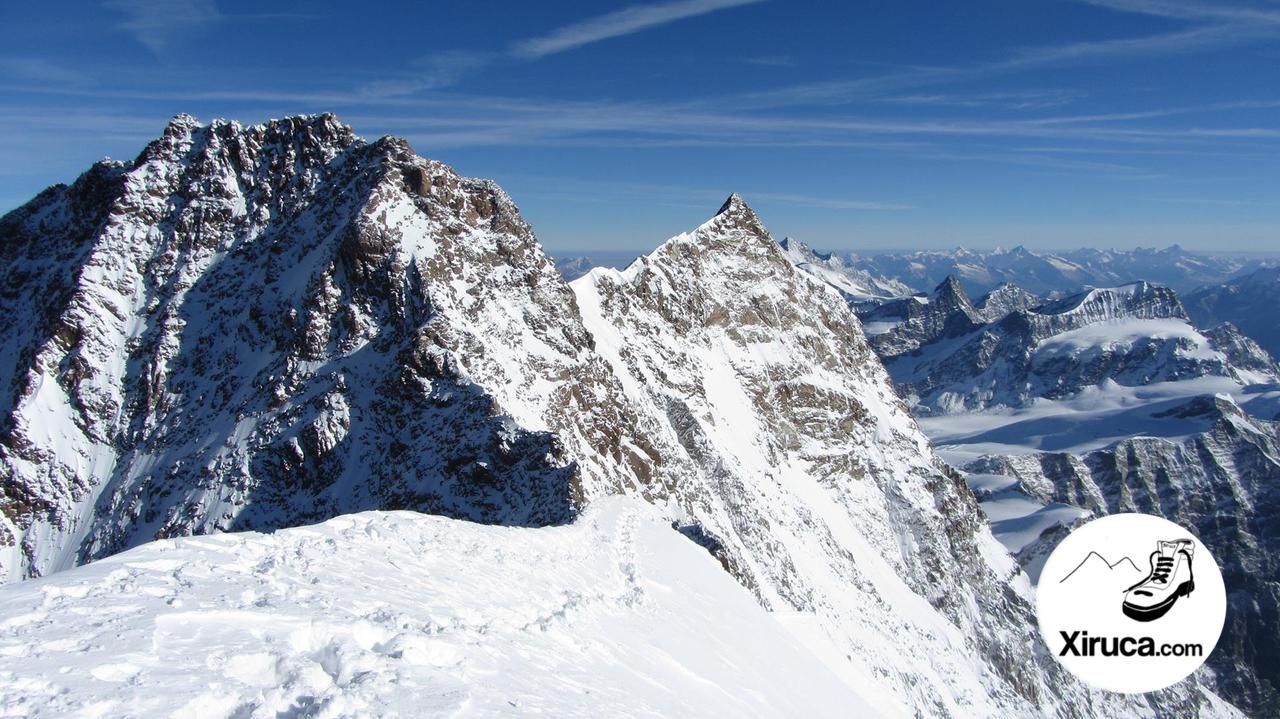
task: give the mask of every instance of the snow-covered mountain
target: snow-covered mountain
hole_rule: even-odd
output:
[[[571,284],[598,349],[623,380],[629,400],[662,426],[658,446],[680,473],[646,488],[656,500],[674,505],[713,540],[727,567],[771,609],[812,613],[857,675],[891,685],[905,708],[930,714],[1019,714],[1031,710],[1054,713],[1143,712],[1147,707],[1107,704],[1114,699],[1095,694],[1089,699],[1019,628],[1032,621],[1023,578],[1009,574],[1004,552],[993,543],[968,489],[940,463],[893,390],[840,293],[795,267],[742,198],[733,195],[709,222],[670,241],[622,271],[599,268]],[[1166,695],[1145,700],[1180,704],[1185,712],[1196,699]]]
[[[886,300],[911,293],[910,288],[902,282],[872,275],[851,265],[836,253],[818,253],[804,243],[791,238],[784,238],[778,242],[788,259],[799,268],[819,278],[839,291],[855,310],[865,306],[875,306]]]
[[[949,277],[928,298],[906,297],[867,311],[863,317],[874,336],[872,342],[900,390],[917,412],[928,414],[951,413],[997,407],[1024,407],[1039,399],[1062,400],[1107,382],[1131,387],[1217,376],[1243,386],[1280,380],[1274,359],[1229,324],[1202,333],[1193,326],[1174,290],[1142,282],[1113,288],[1093,288],[1062,299],[1038,303],[1029,293],[1006,284],[973,303],[956,277]]]
[[[1203,328],[1226,322],[1230,322],[1274,355],[1280,355],[1280,324],[1276,317],[1276,311],[1280,306],[1280,267],[1271,267],[1258,270],[1224,284],[1202,288],[1186,296],[1185,303],[1192,319]]]
[[[633,480],[625,463],[575,461],[586,455],[610,456],[620,451],[619,428],[633,426],[608,369],[595,354],[564,283],[507,196],[492,182],[463,179],[443,164],[419,158],[399,139],[366,143],[329,115],[247,126],[179,117],[132,163],[101,163],[71,186],[50,189],[0,222],[3,330],[7,338],[0,376],[3,397],[1,571],[8,579],[56,571],[157,537],[297,525],[365,509],[408,508],[489,522],[540,525],[570,520],[586,489],[618,488]]]
[[[531,553],[510,561],[546,568],[582,566],[610,591],[617,577],[590,545],[633,524],[580,514],[584,506],[613,493],[639,496],[659,509],[697,552],[707,551],[764,608],[793,618],[788,627],[837,679],[852,688],[850,702],[874,696],[878,712],[933,716],[1231,713],[1198,676],[1160,694],[1129,698],[1090,691],[1066,675],[1044,651],[1033,626],[1029,583],[992,535],[970,490],[940,461],[898,397],[842,294],[792,265],[755,214],[735,195],[705,224],[620,271],[597,268],[568,287],[512,203],[493,182],[460,178],[449,167],[416,156],[402,140],[366,142],[329,115],[244,126],[179,117],[131,164],[103,162],[69,187],[54,187],[0,221],[2,314],[10,335],[0,367],[3,567],[9,580],[57,571],[156,539],[232,530],[277,530],[366,510],[411,509],[500,525],[564,524],[561,543],[581,542],[582,565],[560,559],[563,547],[530,538]],[[107,563],[0,590],[20,605],[45,597],[141,597],[199,603],[205,589],[221,593],[213,630],[196,617],[175,634],[218,630],[260,597],[285,597],[289,617],[367,616],[396,580],[389,570],[419,574],[421,592],[465,586],[435,606],[464,636],[484,637],[462,651],[487,667],[526,666],[523,647],[539,657],[555,653],[510,631],[487,636],[494,602],[518,597],[526,584],[539,613],[552,594],[571,605],[592,577],[539,582],[526,572],[452,572],[448,562],[485,563],[512,528],[486,530],[438,520],[433,544],[403,517],[340,520],[327,528],[288,532],[258,556],[255,539],[201,539],[143,550],[146,557],[194,543],[192,576],[250,571],[249,588],[205,584],[178,596]],[[226,657],[232,676],[270,680],[290,691],[332,688],[325,701],[373,701],[355,679],[386,650],[434,662],[433,648],[387,634],[395,618],[333,637],[304,633],[280,656]],[[368,586],[364,598],[318,597],[313,579],[333,585],[352,580],[290,569],[290,557],[318,534],[310,555],[335,553],[356,565],[367,551],[387,559],[356,575]],[[60,634],[62,614],[5,624],[17,651],[71,647]],[[470,682],[481,701],[497,701],[483,671],[429,675],[452,688],[414,713],[449,713]],[[705,589],[711,600],[669,598],[656,620],[636,620],[629,635],[652,632],[673,612],[701,616],[725,587]],[[126,681],[112,697],[130,704],[142,690],[127,681],[137,671],[166,671],[145,657],[113,659],[101,672]],[[524,685],[546,699],[527,699],[530,707],[567,703],[583,714],[597,703],[565,689]],[[40,659],[15,661],[7,677],[34,691],[51,685]],[[598,672],[604,660],[589,649],[608,643],[612,623],[577,628],[600,633],[567,661]],[[652,591],[702,592],[678,573],[659,576]],[[453,553],[441,565],[402,564],[395,547],[407,553]],[[304,695],[269,694],[264,686],[261,714],[282,703],[287,711]],[[147,564],[179,585],[193,581],[178,566]],[[217,549],[260,559],[249,570]],[[164,622],[119,624],[120,635]],[[408,537],[383,548],[381,532]],[[634,678],[618,678],[619,693],[634,689]],[[545,684],[557,665],[537,665]]]
[[[1014,284],[1038,295],[1075,293],[1085,286],[1116,286],[1141,281],[1168,286],[1178,291],[1188,291],[1203,285],[1220,283],[1245,271],[1275,261],[1227,255],[1207,255],[1189,252],[1175,245],[1164,249],[1104,250],[1089,248],[1059,252],[1032,251],[1022,247],[984,251],[959,248],[952,250],[913,251],[872,255],[850,254],[843,259],[848,265],[875,276],[898,280],[916,291],[928,291],[950,276],[956,276],[968,292],[979,295],[1006,283]]]
[[[1044,504],[1056,503],[1080,507],[1096,515],[1118,512],[1138,512],[1159,515],[1194,530],[1215,555],[1229,589],[1227,618],[1222,639],[1209,661],[1224,692],[1240,706],[1260,716],[1269,715],[1280,700],[1280,667],[1272,660],[1280,646],[1280,428],[1280,424],[1251,417],[1227,395],[1198,397],[1161,411],[1164,419],[1184,422],[1190,437],[1137,436],[1085,453],[1044,452],[983,456],[964,468],[977,474],[1004,476],[1018,481],[1016,490]],[[1062,532],[1051,530],[1019,552],[1019,559],[1035,573]]]

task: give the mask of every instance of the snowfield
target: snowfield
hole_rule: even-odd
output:
[[[865,702],[725,573],[711,555],[665,523],[654,508],[636,499],[612,498],[599,501],[573,525],[536,529],[488,526],[409,512],[368,512],[268,534],[250,532],[158,541],[79,568],[0,588],[0,714],[4,716],[196,717],[359,716],[864,716],[886,712]]]
[[[1181,340],[1185,348],[1179,350],[1182,355],[1204,360],[1213,360],[1219,357],[1206,339],[1188,321],[1172,318],[1148,318],[1123,317],[1095,323],[1048,338],[1039,343],[1032,358],[1033,363],[1038,359],[1126,350],[1141,342],[1152,340]]]

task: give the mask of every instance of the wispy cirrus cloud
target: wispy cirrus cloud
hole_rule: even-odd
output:
[[[369,94],[380,95],[408,94],[451,86],[470,74],[500,62],[533,61],[601,41],[633,34],[678,21],[732,8],[759,3],[766,0],[676,0],[669,2],[635,5],[612,12],[571,23],[539,36],[519,40],[501,52],[487,52],[451,50],[419,58],[415,63],[419,70],[402,78],[371,83],[365,89]]]
[[[895,95],[875,98],[875,102],[909,106],[934,107],[992,108],[1010,110],[1037,110],[1058,107],[1072,103],[1081,97],[1081,93],[1062,91],[1025,91],[1023,92],[941,92],[929,93],[925,92]]]
[[[1083,3],[1112,10],[1180,20],[1209,20],[1233,22],[1267,22],[1280,24],[1280,10],[1274,5],[1242,5],[1224,2],[1201,2],[1182,0],[1077,0]]]
[[[509,175],[504,179],[522,188],[521,196],[535,195],[582,202],[596,202],[641,199],[647,202],[657,201],[666,204],[702,208],[713,207],[722,202],[730,192],[737,191],[753,204],[855,212],[900,212],[918,209],[911,204],[837,196],[771,192],[752,188],[700,187],[665,183],[661,184],[597,178],[587,179],[559,176],[517,175]]]
[[[163,89],[143,83],[135,93],[92,85],[27,87],[25,93],[63,93],[71,97],[109,91],[120,104],[134,99],[162,103],[166,111],[177,103],[212,103],[221,113],[250,118],[304,111],[336,110],[357,127],[406,136],[425,152],[481,146],[665,148],[837,148],[916,158],[991,162],[1097,176],[1131,178],[1153,177],[1162,164],[1153,158],[1179,153],[1254,158],[1276,151],[1280,132],[1263,112],[1217,125],[1207,112],[1280,106],[1272,100],[1089,112],[1054,111],[1055,107],[1074,104],[1082,96],[1067,90],[996,90],[978,80],[1049,65],[1071,65],[1111,57],[1147,56],[1227,40],[1218,27],[1240,12],[1188,10],[1166,11],[1167,16],[1196,27],[1130,40],[1104,40],[1017,50],[984,64],[967,67],[904,67],[879,76],[696,98],[623,102],[467,94],[445,91],[463,77],[498,62],[523,62],[662,24],[748,3],[723,0],[646,4],[647,14],[607,13],[534,38],[549,41],[526,58],[515,55],[519,42],[497,51],[446,52],[424,58],[412,72],[352,89],[356,79],[304,89],[219,90],[216,86],[180,90],[169,77]],[[1132,0],[1095,0],[1092,4],[1117,7],[1163,5]],[[112,0],[142,6],[151,0]]]
[[[1079,3],[1116,11],[1141,14],[1182,22],[1184,26],[1176,30],[1132,37],[1085,40],[1012,49],[1003,57],[991,61],[964,66],[922,66],[901,68],[882,74],[849,79],[805,83],[753,92],[739,97],[744,103],[754,108],[844,104],[857,101],[881,99],[892,93],[903,93],[920,88],[969,84],[1046,68],[1092,65],[1115,61],[1165,57],[1208,51],[1280,38],[1280,9],[1275,5],[1242,5],[1225,2],[1204,3],[1169,0],[1075,0]],[[929,97],[929,93],[919,93],[916,97]]]
[[[120,28],[132,33],[138,41],[156,53],[163,52],[176,38],[189,31],[205,27],[222,19],[222,15],[212,0],[107,0],[103,6],[124,14],[125,20],[119,24]]]
[[[636,5],[566,25],[542,36],[521,40],[510,47],[510,55],[526,59],[536,59],[607,39],[629,35],[680,20],[699,16],[725,9],[758,3],[764,0],[677,0],[670,2]]]
[[[40,85],[65,86],[74,86],[83,85],[88,79],[84,73],[54,63],[45,58],[25,56],[27,57],[0,57],[0,73],[12,80]]]
[[[1276,29],[1259,26],[1243,27],[1232,24],[1210,24],[1174,32],[1128,38],[1083,41],[1058,45],[1027,48],[1017,52],[1007,59],[981,68],[990,73],[1019,71],[1039,67],[1109,61],[1121,58],[1157,57],[1195,52],[1241,43],[1274,35]]]
[[[453,50],[419,58],[413,62],[416,71],[401,78],[377,80],[365,86],[362,90],[365,94],[376,97],[389,97],[407,95],[417,92],[440,89],[454,85],[465,76],[486,67],[501,57],[493,53]]]
[[[1268,108],[1280,105],[1278,101],[1252,101],[1150,109],[1135,112],[987,118],[933,118],[866,116],[806,112],[781,114],[744,111],[722,97],[688,102],[635,101],[574,101],[432,92],[417,96],[373,96],[361,93],[182,90],[134,93],[83,88],[40,88],[40,94],[54,93],[70,97],[102,97],[121,102],[141,101],[233,103],[243,108],[308,107],[336,110],[356,126],[407,136],[425,150],[474,146],[673,147],[836,147],[909,154],[927,153],[952,142],[969,141],[1004,144],[1017,139],[1035,151],[1010,147],[1004,151],[1010,163],[1022,164],[1057,143],[1073,143],[1050,153],[1136,154],[1131,150],[1192,151],[1226,154],[1273,151],[1280,129],[1264,126],[1212,126],[1211,115],[1238,108]],[[1197,115],[1195,122],[1148,124],[1141,120],[1165,120],[1184,115]],[[1121,169],[1117,165],[1078,166],[1101,172]],[[247,109],[232,115],[252,117],[264,111]]]
[[[266,12],[242,14],[227,14],[221,11],[213,0],[104,0],[103,6],[124,15],[124,19],[117,27],[132,34],[136,40],[159,56],[188,33],[204,29],[225,21],[249,20],[268,21],[309,19],[315,16],[301,12]]]

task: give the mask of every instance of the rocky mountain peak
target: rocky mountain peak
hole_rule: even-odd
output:
[[[829,260],[834,256],[830,253],[821,253],[814,250],[806,243],[791,237],[785,237],[778,241],[779,246],[786,252],[791,253],[798,257],[811,258],[818,260]]]
[[[170,119],[165,128],[162,134],[176,136],[188,133],[201,125],[199,119],[187,113],[179,113]]]
[[[1193,417],[1206,418],[1212,421],[1221,421],[1231,418],[1242,418],[1247,416],[1230,395],[1219,393],[1214,395],[1201,395],[1169,409],[1153,414],[1157,418],[1175,417],[1180,418],[1188,418]]]
[[[739,212],[753,212],[746,203],[743,197],[739,194],[735,192],[728,197],[717,212],[716,215]]]
[[[803,242],[788,237],[779,241],[779,246],[790,262],[800,269],[833,287],[844,297],[849,306],[857,312],[863,309],[881,306],[890,298],[908,294],[908,287],[895,280],[875,276],[851,265],[847,256],[834,252],[818,252]]]
[[[958,276],[950,274],[934,290],[931,302],[950,309],[972,308],[972,302],[964,288]]]
[[[746,233],[757,238],[767,240],[772,244],[771,236],[755,212],[738,193],[733,193],[726,200],[710,221],[701,226],[698,231],[710,234]]]
[[[13,350],[0,353],[0,467],[0,579],[42,575],[164,536],[289,526],[360,510],[406,508],[489,522],[544,524],[569,520],[588,486],[602,491],[623,484],[629,471],[607,461],[576,465],[569,457],[618,457],[619,427],[631,427],[563,282],[508,196],[492,182],[461,177],[447,165],[416,156],[403,140],[363,141],[332,115],[311,115],[253,125],[177,117],[131,166],[99,165],[70,188],[54,189],[0,220],[1,317]]]
[[[1090,288],[1041,307],[1038,312],[1045,315],[1062,315],[1078,322],[1129,317],[1144,318],[1189,319],[1177,292],[1168,287],[1143,281],[1138,281],[1115,287]]]
[[[897,302],[903,320],[871,340],[904,395],[911,398],[919,413],[946,413],[979,407],[1021,405],[1037,397],[1063,399],[1109,378],[1125,386],[1206,376],[1222,377],[1244,384],[1272,382],[1277,376],[1275,362],[1262,348],[1228,324],[1200,332],[1190,325],[1176,291],[1143,281],[1110,288],[1093,288],[1047,304],[1012,285],[1001,286],[973,306],[954,275],[940,285],[926,306],[917,310],[907,301]],[[873,321],[888,316],[884,309],[866,315]]]
[[[998,321],[1013,312],[1031,309],[1044,302],[1040,298],[1012,283],[1002,283],[982,297],[975,305],[985,319],[990,322]]]

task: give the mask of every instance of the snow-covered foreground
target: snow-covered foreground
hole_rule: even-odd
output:
[[[407,512],[367,512],[272,534],[242,533],[159,541],[76,569],[0,589],[0,714],[7,716],[412,716],[544,714],[552,716],[841,716],[877,714],[731,579],[708,553],[665,523],[654,509],[637,500],[605,499],[572,526],[534,529],[487,526]]]

